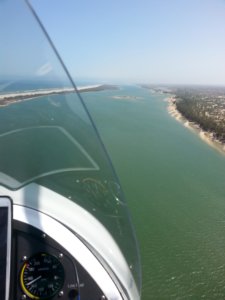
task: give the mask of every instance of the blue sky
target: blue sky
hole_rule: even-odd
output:
[[[98,81],[110,81],[158,83],[199,84],[225,84],[225,0],[110,0],[75,0],[58,1],[54,0],[31,0],[33,5],[72,75],[76,80],[88,78]],[[14,17],[18,19],[18,23],[31,31],[25,24],[25,18],[20,18],[16,8]],[[33,52],[35,52],[35,47],[40,48],[33,42]],[[1,0],[0,3],[9,1]]]

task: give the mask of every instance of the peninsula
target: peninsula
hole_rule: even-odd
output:
[[[11,92],[3,94],[0,94],[0,106],[6,106],[13,103],[35,98],[43,96],[58,94],[75,93],[79,92],[79,93],[96,91],[111,90],[117,89],[117,87],[113,85],[109,85],[104,84],[100,85],[93,85],[78,87],[76,91],[74,88],[65,88],[45,89],[31,90],[27,91],[11,93]]]

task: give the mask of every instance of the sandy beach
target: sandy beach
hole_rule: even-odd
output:
[[[168,104],[168,111],[170,115],[178,121],[180,122],[187,128],[196,134],[206,143],[221,153],[225,154],[225,144],[222,143],[218,140],[213,137],[213,133],[202,130],[202,129],[197,123],[191,122],[188,120],[177,110],[175,102],[176,102],[175,96],[171,96],[171,97],[165,99],[165,100]]]
[[[77,91],[73,88],[56,88],[54,89],[48,89],[32,90],[20,92],[1,94],[0,95],[0,106],[5,106],[13,103],[31,99],[42,96],[47,95],[59,94],[70,93],[74,93]],[[108,89],[111,87],[108,85],[103,85],[97,84],[99,85],[95,85],[81,86],[76,89],[80,92],[98,91]]]

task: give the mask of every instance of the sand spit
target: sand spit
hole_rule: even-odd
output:
[[[168,105],[168,111],[170,115],[178,121],[180,122],[187,128],[196,134],[206,143],[221,153],[225,154],[225,144],[214,138],[214,136],[213,132],[209,132],[202,130],[202,129],[197,123],[191,122],[188,120],[177,110],[176,105],[176,101],[175,96],[172,96],[164,100],[167,101]]]
[[[73,88],[56,88],[54,89],[47,89],[33,90],[21,92],[10,93],[4,94],[0,94],[0,106],[6,106],[13,103],[31,99],[47,95],[59,94],[72,93],[76,93],[76,90]],[[77,87],[77,91],[81,92],[80,93],[84,92],[99,91],[107,89],[115,89],[115,87],[114,86],[106,85],[89,85],[87,86]]]

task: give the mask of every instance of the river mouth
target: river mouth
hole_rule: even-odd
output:
[[[155,93],[151,94],[148,90],[138,88],[134,86],[121,88],[120,96],[132,95],[136,101],[119,101],[113,97],[118,95],[118,91],[90,92],[83,95],[84,100],[94,120],[111,158],[121,182],[130,209],[140,245],[143,275],[143,284],[142,299],[168,299],[168,294],[171,299],[222,299],[225,292],[225,236],[224,232],[225,214],[225,157],[204,142],[195,134],[186,128],[169,115],[167,109],[168,103],[164,101],[165,95]],[[73,160],[74,150],[80,158],[83,167],[96,169],[95,158],[93,162],[58,126],[65,123],[61,114],[62,106],[61,95],[51,96],[51,101],[44,97],[14,104],[0,109],[0,129],[4,129],[6,115],[9,119],[13,110],[20,117],[15,121],[18,128],[25,128],[26,124],[35,120],[32,116],[34,106],[41,110],[41,116],[47,116],[49,124],[45,136],[38,123],[31,132],[25,130],[17,133],[19,141],[29,142],[35,136],[39,137],[31,143],[35,149],[44,155],[42,147],[52,137],[59,146],[57,150],[50,146],[49,152],[55,153],[57,169],[66,168],[69,160]],[[58,161],[57,156],[61,141],[68,144],[67,153],[64,160]],[[16,178],[19,183],[27,180],[26,175],[22,178],[15,175],[16,169],[4,179],[9,180],[9,176]],[[71,134],[70,125],[75,120],[71,118],[66,132]],[[21,154],[17,157],[24,161],[25,153],[21,148]],[[0,141],[7,138],[10,144],[10,135],[0,137]],[[73,161],[74,168],[78,167],[77,161]],[[83,147],[88,154],[89,147]],[[78,111],[78,107],[74,106],[74,112]],[[1,166],[5,161],[1,156]],[[17,145],[11,145],[16,149]],[[83,146],[87,139],[82,142]],[[59,168],[58,164],[64,165]]]
[[[225,242],[224,234],[225,210],[225,187],[224,183],[225,173],[225,157],[199,138],[199,136],[186,128],[169,115],[167,109],[168,103],[164,101],[165,94],[150,93],[148,90],[132,87],[123,88],[124,95],[133,95],[137,97],[142,97],[141,101],[118,101],[108,97],[106,102],[103,95],[85,95],[85,102],[90,110],[112,159],[122,184],[135,225],[141,249],[143,276],[143,289],[142,296],[143,300],[156,299],[183,299],[222,299],[224,294],[225,256],[224,252]]]

